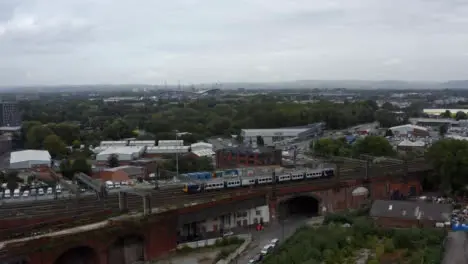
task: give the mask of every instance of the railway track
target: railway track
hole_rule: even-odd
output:
[[[119,211],[119,207],[118,194],[112,192],[106,199],[96,200],[96,196],[89,196],[78,199],[72,199],[45,201],[41,201],[10,204],[6,204],[0,207],[0,217],[4,219],[33,217],[39,218],[51,216],[58,216],[75,212],[81,208],[89,212],[103,210],[108,210]],[[151,192],[152,205],[157,206],[162,202],[165,203],[183,198],[186,194],[181,192],[180,188],[174,188]],[[394,164],[392,165],[378,166],[370,168],[369,174],[380,174],[384,173],[393,174],[403,173],[404,171],[401,164]],[[359,167],[349,168],[341,170],[340,178],[360,178],[364,177],[365,168]],[[129,194],[128,199],[128,206],[131,211],[135,208],[142,208],[142,202],[141,197]],[[408,172],[417,171],[423,164],[420,162],[408,163]],[[189,196],[195,198],[194,194]],[[317,182],[317,180],[309,182]]]
[[[108,219],[109,217],[118,215],[117,213],[111,210],[103,210],[100,212],[91,212],[87,209],[83,209],[75,212],[77,214],[73,217],[68,216],[38,224],[24,226],[7,230],[0,230],[0,240],[12,239],[47,233],[74,227],[81,225],[89,224]],[[211,201],[215,199],[219,199],[220,196],[225,196],[225,198],[232,198],[238,196],[242,196],[255,194],[259,196],[264,195],[274,187],[271,184],[253,189],[250,188],[234,189],[226,191],[217,191],[206,193],[202,193],[190,195],[186,195],[170,205],[175,206],[182,206],[186,204],[190,204]],[[151,200],[152,203],[161,204],[166,204],[172,198],[159,198],[153,197]],[[304,185],[304,182],[292,182],[285,184],[281,184],[282,187],[295,187]],[[330,179],[321,179],[313,181],[314,184],[327,185],[330,183]],[[137,207],[142,205],[134,202],[132,207],[129,203],[129,209],[131,206],[131,212],[139,211]],[[351,176],[352,177],[343,177],[343,180],[356,178]],[[70,222],[70,218],[76,218],[78,221]]]
[[[120,214],[118,206],[118,199],[107,199],[98,204],[94,201],[94,205],[85,205],[75,202],[74,206],[58,211],[51,211],[34,215],[34,218],[41,217],[54,217],[56,220],[47,221],[37,224],[24,226],[7,230],[0,230],[0,239],[5,240],[31,236],[53,232],[82,225],[90,224],[101,221]],[[164,192],[165,196],[156,195],[151,197],[151,201],[152,207],[164,206],[169,204],[181,206],[185,204],[196,202],[204,202],[224,196],[228,198],[256,193],[258,195],[263,195],[272,189],[274,185],[258,186],[253,190],[249,188],[236,189],[189,195],[180,192],[180,189],[177,193],[178,197],[174,204],[174,197],[167,197],[167,195],[172,193],[176,190],[168,190]],[[327,185],[333,180],[327,179],[319,179],[319,180],[304,182],[304,181],[281,184],[282,187],[295,187],[307,184]],[[143,209],[140,197],[134,196],[132,200],[130,195],[128,202],[128,207],[130,212],[137,212]],[[401,165],[387,165],[378,167],[380,171],[400,172],[402,170]],[[363,177],[362,173],[352,173],[350,169],[346,174],[340,176],[340,180],[354,179]],[[421,164],[415,163],[408,167],[408,172],[416,171]],[[12,218],[24,219],[25,215]],[[76,204],[82,205],[78,208]]]

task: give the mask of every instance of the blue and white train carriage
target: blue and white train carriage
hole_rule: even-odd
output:
[[[205,191],[211,191],[235,188],[263,185],[272,184],[274,180],[277,184],[293,181],[310,180],[322,178],[329,178],[334,176],[334,168],[323,168],[325,169],[305,170],[300,170],[276,175],[274,179],[273,179],[272,175],[268,175],[252,177],[237,177],[212,179],[207,181],[197,183],[193,182],[184,184],[183,191],[186,193],[197,193]]]

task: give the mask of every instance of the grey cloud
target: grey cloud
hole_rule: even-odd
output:
[[[411,0],[342,0],[328,1],[292,0],[176,0],[172,1],[152,0],[127,1],[123,0],[1,0],[0,5],[0,68],[5,74],[0,75],[0,85],[36,84],[125,83],[143,82],[154,83],[183,81],[189,83],[220,81],[258,81],[304,79],[431,79],[438,80],[466,78],[468,31],[468,0]]]

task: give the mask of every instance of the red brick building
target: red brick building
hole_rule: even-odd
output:
[[[216,151],[216,167],[221,169],[226,168],[230,168],[248,166],[262,166],[281,165],[282,161],[282,155],[281,150],[278,150],[270,148],[264,148],[254,149],[246,147],[235,147],[231,148],[227,148]]]

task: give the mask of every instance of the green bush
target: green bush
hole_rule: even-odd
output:
[[[381,229],[375,226],[371,219],[361,216],[356,211],[339,214],[328,214],[325,220],[328,225],[317,227],[302,227],[291,237],[286,240],[275,252],[264,259],[263,264],[294,263],[317,263],[332,264],[336,263],[341,264],[353,262],[357,251],[366,248],[371,250],[373,254],[376,254],[376,259],[369,260],[369,263],[379,263],[378,259],[388,253],[403,249],[408,253],[407,258],[401,259],[401,263],[404,263],[419,260],[419,263],[430,264],[440,263],[442,252],[441,244],[445,234],[443,230],[414,228],[408,229]],[[343,227],[342,223],[348,223],[352,225],[350,228]]]
[[[385,238],[384,243],[384,247],[385,253],[391,253],[395,251],[395,247],[394,244],[393,239],[389,238]]]
[[[219,239],[216,240],[215,245],[217,247],[221,247],[236,244],[242,244],[244,241],[244,239],[239,238],[235,236],[231,237],[230,237]]]
[[[232,249],[228,250],[230,249],[224,249],[220,251],[217,255],[213,262],[213,263],[217,263],[218,261],[222,259],[226,259],[233,251]]]

